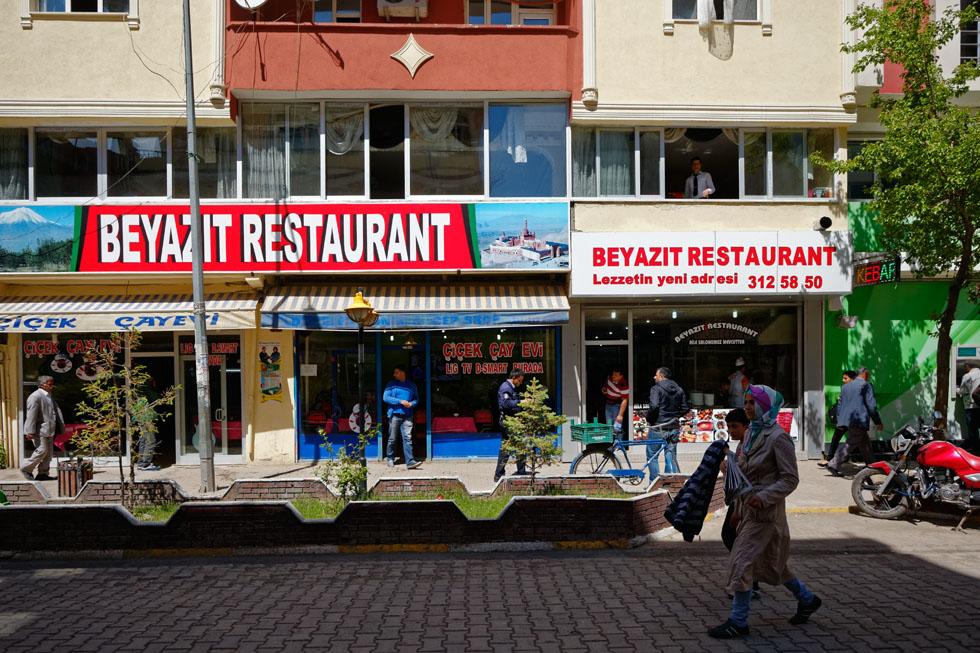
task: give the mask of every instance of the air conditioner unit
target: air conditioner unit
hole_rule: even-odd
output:
[[[427,17],[428,11],[428,0],[378,0],[378,9],[379,15],[384,16],[388,21],[392,17],[414,17],[417,19]]]

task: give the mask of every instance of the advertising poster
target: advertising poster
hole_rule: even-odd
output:
[[[34,205],[30,206],[10,206],[0,207],[0,272],[20,272],[29,271],[54,272],[71,270],[76,221],[76,214],[81,212],[74,206],[55,206]]]
[[[282,401],[281,355],[278,342],[260,342],[258,343],[259,351],[259,373],[261,402],[272,401]]]

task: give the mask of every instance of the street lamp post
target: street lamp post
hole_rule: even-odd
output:
[[[358,403],[359,411],[358,422],[360,435],[365,433],[365,417],[364,378],[364,328],[373,326],[378,318],[378,314],[369,303],[363,297],[361,288],[359,288],[351,305],[346,308],[345,312],[349,318],[358,325]],[[365,447],[360,447],[360,462],[362,469],[366,469],[366,460]],[[367,486],[366,474],[359,489],[361,497],[366,494]]]

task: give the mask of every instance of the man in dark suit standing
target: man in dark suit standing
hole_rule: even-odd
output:
[[[873,387],[869,381],[870,372],[867,367],[862,366],[857,369],[858,376],[842,387],[838,412],[838,425],[847,426],[847,442],[839,448],[832,461],[828,464],[827,469],[833,476],[841,476],[840,467],[848,458],[855,448],[859,449],[866,465],[872,465],[875,460],[869,437],[869,426],[872,421],[876,426],[876,430],[882,430],[883,426],[878,410]]]

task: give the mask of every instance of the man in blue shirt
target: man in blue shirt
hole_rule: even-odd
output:
[[[500,411],[501,425],[501,447],[494,476],[494,483],[498,482],[505,473],[505,467],[511,454],[504,447],[504,443],[511,437],[503,423],[504,417],[517,415],[520,410],[520,397],[517,389],[523,381],[524,375],[520,370],[515,368],[510,371],[509,378],[500,385],[498,391],[498,406]],[[526,460],[522,458],[517,458],[517,475],[527,475],[526,466]]]
[[[401,432],[406,465],[408,469],[414,469],[422,466],[422,462],[414,460],[412,449],[412,434],[414,409],[419,402],[419,394],[416,386],[412,381],[408,381],[405,367],[396,365],[393,374],[394,379],[387,384],[383,396],[384,403],[389,407],[387,413],[389,420],[389,436],[387,446],[387,462],[389,467],[394,466],[395,452],[395,446],[399,431]]]

